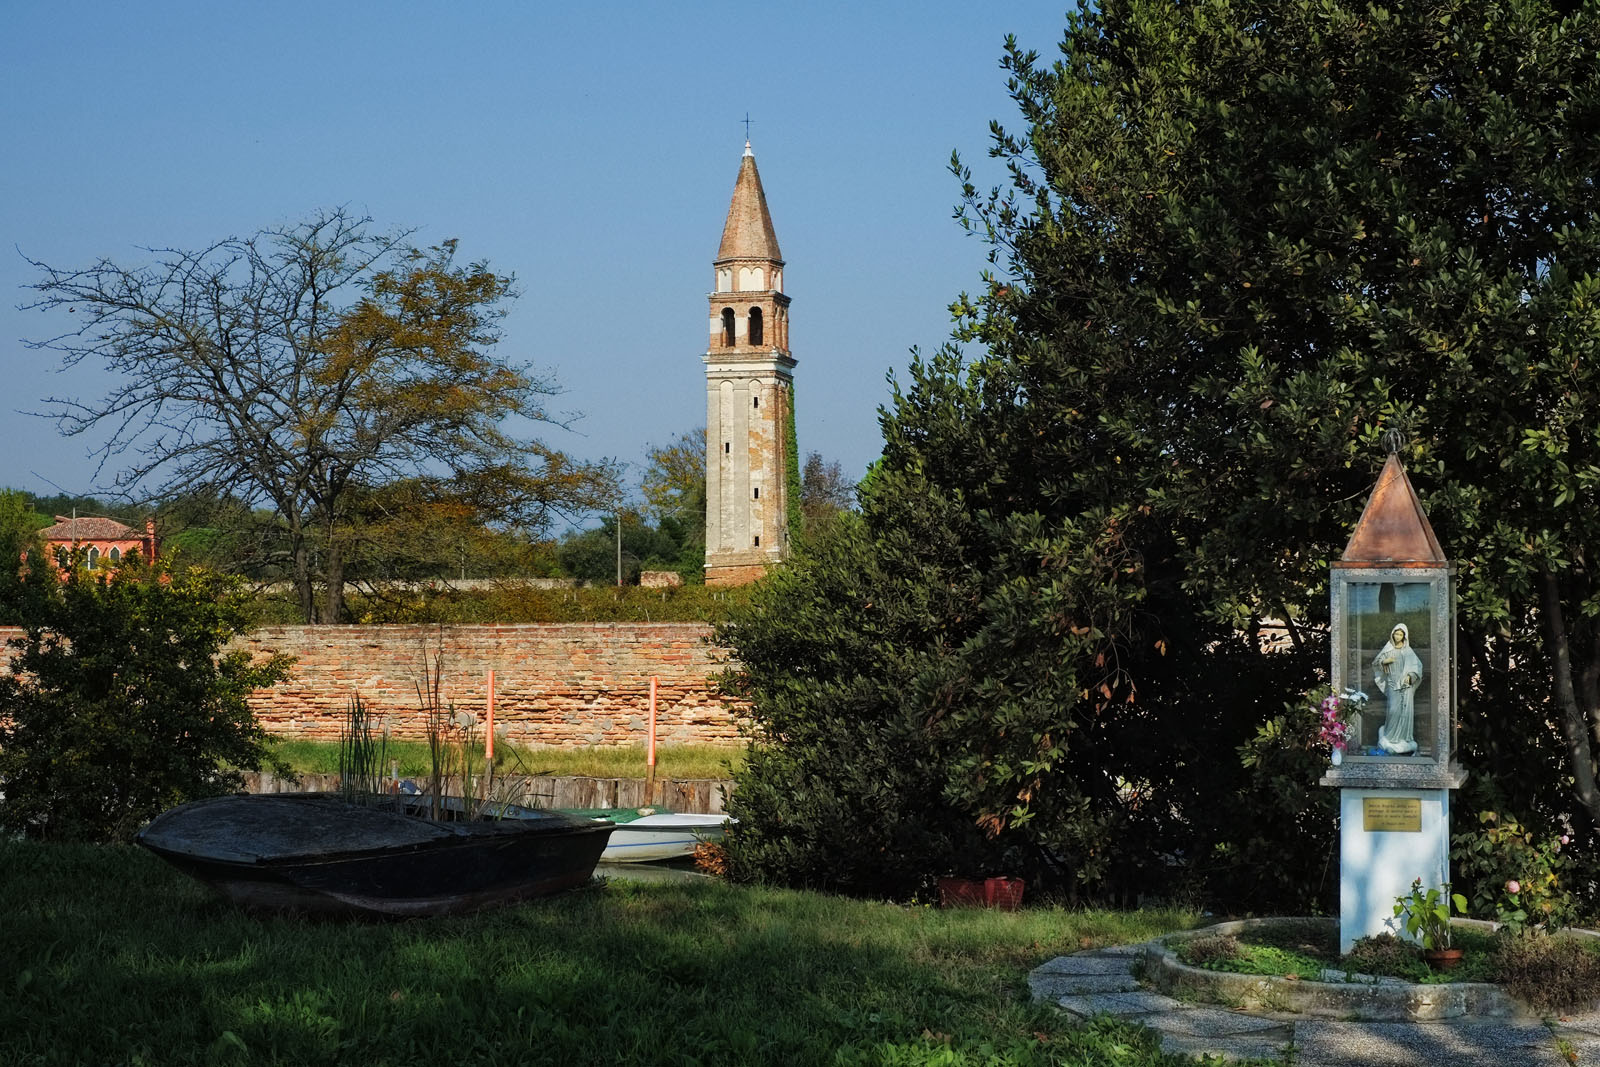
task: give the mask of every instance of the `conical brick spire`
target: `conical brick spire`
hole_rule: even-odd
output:
[[[1342,562],[1349,564],[1394,564],[1405,563],[1444,564],[1448,561],[1396,454],[1391,453],[1381,472],[1363,513],[1343,554]]]
[[[756,259],[782,262],[782,257],[751,147],[747,140],[717,257],[717,262],[738,259]]]

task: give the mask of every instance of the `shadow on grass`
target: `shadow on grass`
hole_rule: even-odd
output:
[[[537,903],[454,919],[355,923],[247,916],[137,849],[47,846],[0,842],[0,1030],[4,1063],[327,1063],[618,1064],[1085,1063],[1116,1067],[1165,1062],[1142,1032],[1125,1027],[1072,1030],[1026,999],[1022,975],[1042,958],[1077,949],[1085,928],[1131,940],[1182,922],[1178,917],[1074,917],[1064,912],[949,914],[807,894],[713,884],[599,886]]]

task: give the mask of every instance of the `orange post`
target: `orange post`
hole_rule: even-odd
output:
[[[658,681],[657,676],[651,676],[650,683],[649,726],[647,756],[647,766],[653,770],[656,763],[657,697],[657,689]]]
[[[657,724],[657,676],[650,676],[650,690],[649,719],[647,749],[647,789],[646,804],[653,804],[655,800],[656,740]]]
[[[488,672],[487,683],[488,688],[487,699],[487,723],[485,745],[485,760],[487,764],[492,766],[494,755],[494,728],[495,672],[491,668]]]

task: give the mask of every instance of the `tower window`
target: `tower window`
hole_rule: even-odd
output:
[[[733,347],[735,342],[735,311],[731,308],[724,308],[721,313],[722,333],[722,347]]]
[[[759,487],[753,487],[753,499],[760,499],[760,491]]]
[[[763,332],[762,313],[760,308],[752,307],[749,312],[748,343],[752,345],[761,345],[763,341]]]
[[[753,408],[759,408],[759,397],[753,397]]]
[[[754,546],[759,548],[760,544],[760,536],[756,535],[754,538]]]
[[[731,443],[725,442],[724,446],[724,450],[725,454],[731,454]]]

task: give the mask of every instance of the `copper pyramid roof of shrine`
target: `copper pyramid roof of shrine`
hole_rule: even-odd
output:
[[[1349,564],[1447,564],[1447,559],[1397,455],[1390,454],[1342,557],[1342,562]]]

